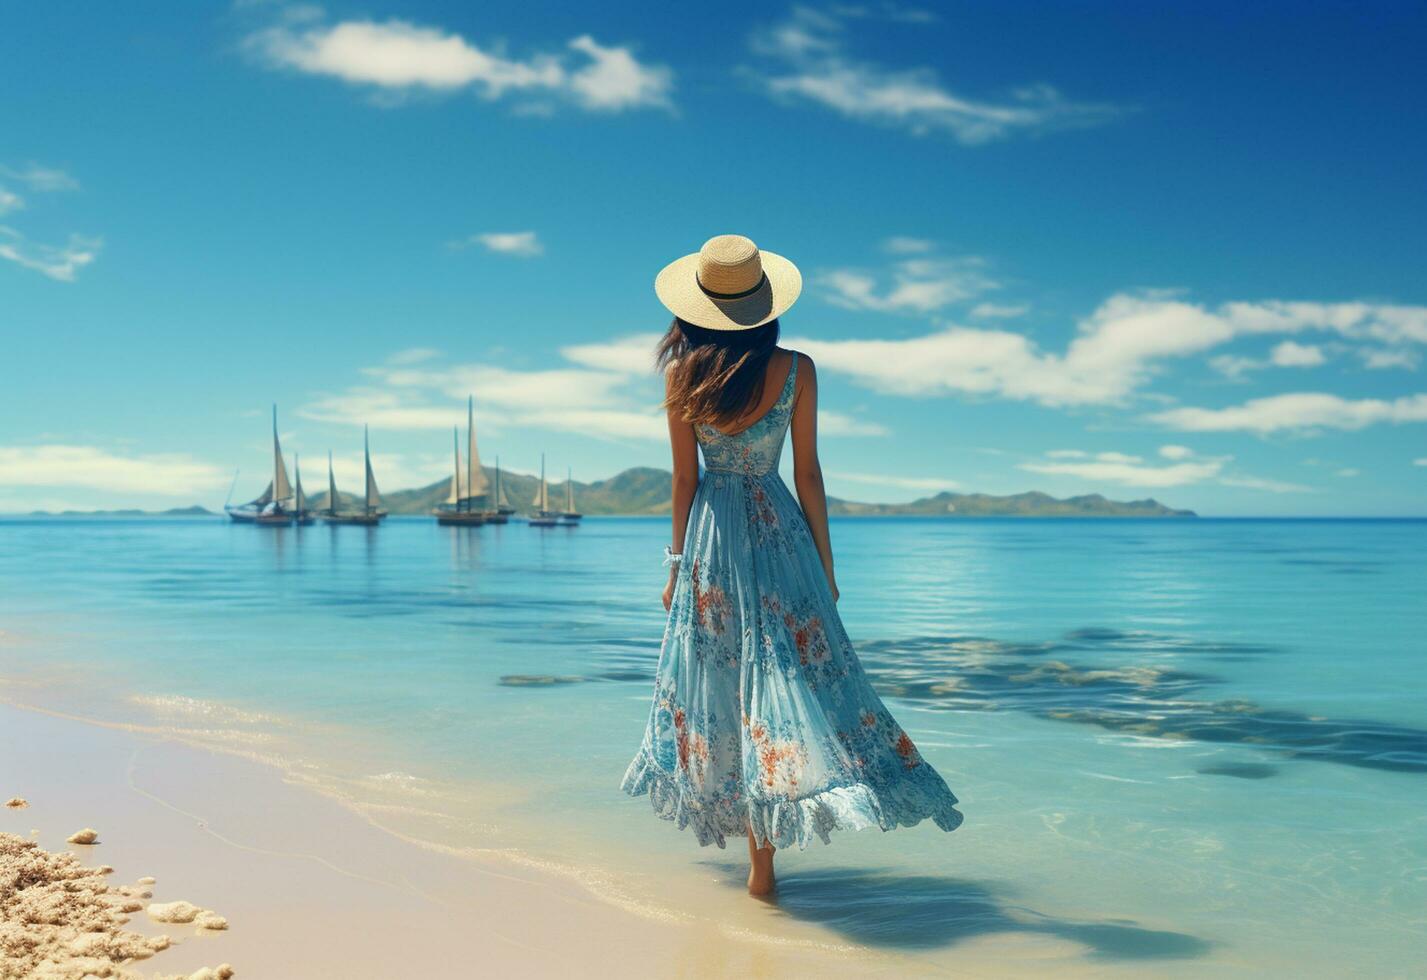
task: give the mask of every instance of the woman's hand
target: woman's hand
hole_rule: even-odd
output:
[[[825,561],[823,565],[829,588],[834,602],[838,601],[840,593],[835,578],[834,568],[830,561]]]
[[[676,581],[676,571],[671,571],[670,577],[662,595],[662,600],[664,608],[667,612],[670,610],[675,589]]]

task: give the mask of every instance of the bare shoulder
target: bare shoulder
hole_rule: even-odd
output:
[[[812,358],[803,352],[785,348],[779,348],[792,357],[796,357],[796,368],[795,389],[801,391],[809,388],[816,389],[816,367]]]

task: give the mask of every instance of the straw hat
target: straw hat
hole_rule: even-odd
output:
[[[749,238],[737,235],[720,235],[708,240],[699,252],[685,256],[667,265],[655,279],[655,291],[660,301],[678,318],[705,329],[737,331],[758,327],[778,317],[793,305],[800,293],[802,284],[801,274],[793,263],[780,255],[760,250]]]

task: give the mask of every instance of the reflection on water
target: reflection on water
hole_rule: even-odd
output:
[[[1047,719],[1088,724],[1134,736],[1238,744],[1305,759],[1402,772],[1427,773],[1427,730],[1361,719],[1337,720],[1285,709],[1270,709],[1244,699],[1201,700],[1190,696],[1219,681],[1210,675],[1150,664],[1079,666],[1046,655],[1099,648],[1152,654],[1189,653],[1208,659],[1240,659],[1279,652],[1276,647],[1086,627],[1070,632],[1059,642],[1039,644],[1003,642],[983,637],[929,637],[862,643],[860,657],[879,693],[948,710],[1020,710]],[[648,655],[623,668],[582,675],[502,675],[502,686],[540,688],[595,681],[650,681],[653,676]],[[1201,773],[1264,779],[1276,772],[1271,766],[1214,766]]]
[[[908,641],[863,644],[864,663],[883,693],[947,709],[1014,709],[1056,720],[1090,724],[1130,735],[1248,745],[1304,759],[1403,772],[1427,773],[1427,730],[1362,719],[1333,719],[1285,709],[1270,709],[1244,699],[1200,700],[1189,696],[1218,681],[1212,676],[1152,665],[1078,667],[1062,660],[1030,659],[1025,654],[1043,655],[1057,646],[1004,645],[982,638],[926,637]],[[1084,629],[1067,634],[1067,646],[1084,650],[1102,642],[1110,648],[1244,655],[1270,652],[1271,648]]]
[[[1047,915],[1004,900],[994,885],[948,877],[845,868],[804,869],[779,877],[777,891],[770,901],[783,914],[834,930],[854,942],[874,947],[914,950],[944,947],[991,934],[1030,933],[1049,935],[1082,944],[1091,957],[1108,960],[1154,960],[1191,958],[1206,955],[1213,945],[1204,939],[1181,933],[1142,928],[1127,920],[1080,921]],[[739,887],[747,865],[704,862],[720,872],[721,881]]]

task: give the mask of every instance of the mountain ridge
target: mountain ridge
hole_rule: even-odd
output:
[[[1194,511],[1172,508],[1152,498],[1120,502],[1096,493],[1059,498],[1037,491],[1006,495],[944,492],[899,504],[871,503],[828,497],[831,516],[942,516],[947,517],[1014,516],[1040,517],[1082,516],[1195,517]],[[634,467],[603,480],[584,483],[573,481],[576,509],[588,515],[658,515],[670,513],[670,471],[652,467]],[[390,514],[426,514],[445,501],[451,481],[443,479],[424,487],[399,490],[383,494],[383,504]],[[528,510],[538,488],[538,477],[502,471],[501,480],[509,501],[520,512]],[[562,507],[565,497],[565,481],[549,483],[549,497],[552,507]],[[344,508],[360,507],[360,498],[338,491]],[[326,508],[326,492],[309,497],[309,506],[316,509]],[[487,467],[487,477],[493,484],[494,472]]]

